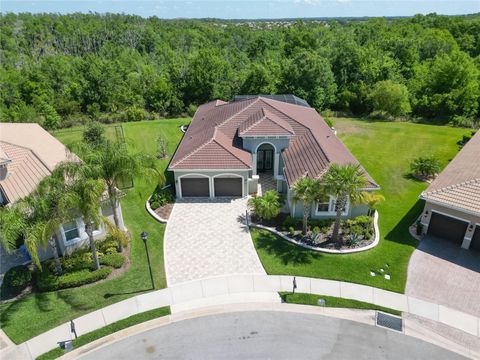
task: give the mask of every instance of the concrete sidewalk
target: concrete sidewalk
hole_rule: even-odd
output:
[[[202,307],[215,306],[224,306],[228,304],[249,302],[253,303],[278,304],[278,297],[276,293],[280,291],[292,291],[292,276],[246,275],[231,275],[187,282],[164,289],[136,296],[74,319],[78,335],[84,334],[135,314],[164,306],[171,306],[173,314]],[[480,318],[440,305],[405,295],[363,285],[336,281],[301,277],[296,277],[297,292],[331,296],[362,301],[398,310],[427,319],[469,334],[480,340]],[[57,341],[72,339],[68,322],[39,335],[16,347],[22,359],[34,358],[58,346]],[[16,359],[11,351],[8,355],[2,351],[2,360],[4,355],[6,359]]]

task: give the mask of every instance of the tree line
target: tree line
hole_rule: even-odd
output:
[[[192,114],[199,104],[215,99],[230,100],[234,94],[258,94],[291,93],[305,99],[320,112],[337,111],[350,115],[390,118],[425,119],[437,123],[449,122],[461,126],[473,126],[478,122],[480,94],[480,15],[461,17],[438,16],[434,14],[403,19],[371,19],[367,21],[298,21],[289,23],[259,22],[251,23],[192,20],[165,20],[126,15],[73,14],[69,15],[43,14],[9,14],[0,15],[0,121],[38,122],[48,129],[71,126],[93,118],[104,122],[127,121]]]

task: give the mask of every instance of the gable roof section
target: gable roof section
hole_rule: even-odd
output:
[[[262,96],[229,103],[209,103],[199,107],[170,164],[169,169],[239,169],[239,165],[244,164],[251,168],[251,154],[243,149],[238,135],[249,134],[255,136],[268,135],[265,131],[278,132],[272,136],[287,135],[291,136],[289,147],[282,153],[285,165],[285,174],[287,182],[290,186],[299,178],[305,175],[316,178],[320,177],[328,168],[331,163],[345,164],[349,163],[358,164],[358,162],[335,135],[317,112],[311,108],[266,98]],[[218,157],[213,146],[212,141],[223,146],[222,156]],[[369,182],[368,188],[378,188],[374,181],[364,170]],[[230,155],[224,152],[228,151]]]
[[[44,177],[50,175],[54,168],[62,161],[79,159],[74,154],[70,153],[67,148],[50,134],[37,124],[31,123],[0,123],[0,154],[10,160],[8,164],[8,174],[6,178],[0,182],[0,187],[8,202],[12,203],[30,194]]]
[[[446,205],[458,209],[474,213],[480,215],[480,130],[470,140],[456,156],[421,195],[421,198]]]
[[[289,123],[271,112],[262,107],[261,109],[253,114],[245,121],[241,124],[238,130],[241,137],[250,136],[291,136],[295,134]]]

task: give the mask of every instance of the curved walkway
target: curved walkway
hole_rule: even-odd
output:
[[[227,304],[244,303],[257,303],[261,302],[272,304],[279,298],[272,298],[271,293],[282,291],[291,291],[293,278],[289,276],[263,275],[232,275],[192,281],[133,297],[75,319],[76,329],[79,336],[135,314],[160,307],[170,305],[172,314],[208,306],[219,306]],[[455,328],[480,339],[480,318],[437,304],[422,300],[403,294],[396,293],[368,286],[337,281],[311,278],[297,277],[297,292],[325,295],[357,300],[395,309]],[[58,346],[58,341],[71,339],[70,323],[65,323],[25,342],[14,349],[16,353],[21,354],[24,359],[34,358]]]
[[[247,206],[247,200],[243,198],[239,199],[219,198],[215,199],[193,198],[177,200],[169,219],[165,233],[164,242],[165,266],[168,286],[194,280],[216,276],[238,274],[266,274],[256,252],[248,228],[244,223]]]

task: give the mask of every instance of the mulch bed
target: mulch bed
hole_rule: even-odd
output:
[[[170,203],[172,204],[167,204],[156,209],[154,211],[158,216],[166,220],[168,220],[173,209],[174,203]]]

